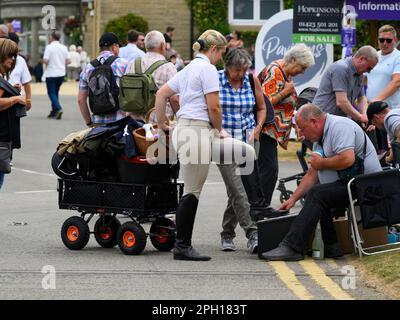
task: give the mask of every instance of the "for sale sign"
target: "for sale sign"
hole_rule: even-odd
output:
[[[342,12],[343,6],[343,0],[294,0],[293,32],[292,39],[293,43],[313,43],[336,44],[341,44],[341,24],[343,16]]]

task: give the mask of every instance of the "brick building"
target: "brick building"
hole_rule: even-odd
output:
[[[165,1],[152,0],[82,0],[85,5],[84,16],[84,47],[92,58],[98,52],[97,41],[104,30],[106,24],[109,20],[123,16],[129,13],[133,13],[142,17],[149,23],[149,30],[158,30],[165,33],[166,27],[170,25],[175,27],[173,42],[173,47],[181,54],[184,59],[190,58],[191,52],[191,15],[190,8],[186,0],[171,0]],[[232,29],[251,30],[259,30],[269,17],[283,9],[283,0],[227,0],[228,19]]]
[[[123,16],[129,13],[133,13],[142,17],[149,23],[149,30],[158,30],[164,33],[167,26],[171,25],[175,27],[173,42],[173,47],[185,58],[190,57],[190,10],[185,0],[172,0],[166,1],[154,0],[136,1],[128,0],[98,0],[92,1],[88,0],[88,10],[85,10],[84,33],[84,46],[90,57],[94,57],[98,51],[98,40],[104,30],[106,24],[109,20]]]

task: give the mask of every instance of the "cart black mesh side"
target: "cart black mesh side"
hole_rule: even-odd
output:
[[[147,212],[162,211],[166,212],[169,211],[174,212],[177,207],[179,199],[182,195],[183,187],[182,183],[171,182],[159,184],[130,184],[71,180],[63,179],[59,179],[58,189],[59,193],[59,205],[60,209],[66,209],[81,210],[97,212],[133,212],[145,214]]]

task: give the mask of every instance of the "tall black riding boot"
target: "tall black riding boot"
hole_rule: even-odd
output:
[[[178,206],[176,214],[176,228],[177,232],[175,246],[173,252],[175,260],[205,261],[212,259],[210,257],[201,255],[192,247],[191,242],[192,234],[194,223],[196,213],[198,205],[198,199],[192,194],[188,194],[183,196]]]
[[[250,206],[250,216],[255,222],[264,218],[278,217],[287,212],[283,212],[275,209],[270,206],[266,202],[264,196],[262,192],[261,185],[259,178],[259,173],[258,168],[257,161],[255,161],[253,170],[251,174],[247,175],[241,175],[242,182],[246,192]]]

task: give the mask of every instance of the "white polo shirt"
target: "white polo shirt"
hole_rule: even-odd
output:
[[[189,119],[194,120],[210,121],[206,99],[205,95],[214,92],[219,92],[219,76],[216,67],[210,63],[208,57],[203,54],[198,54],[187,66],[167,82],[171,90],[179,94],[180,108],[177,114],[177,118]]]
[[[12,85],[19,84],[23,85],[29,82],[31,82],[32,79],[28,68],[26,62],[24,58],[20,56],[17,56],[16,63],[15,67],[11,73],[8,82]]]
[[[61,77],[65,76],[66,72],[66,61],[68,58],[68,52],[67,48],[58,41],[53,41],[48,45],[46,46],[43,58],[49,61],[46,67],[44,74],[44,78],[55,77]]]
[[[378,53],[379,58],[378,63],[371,71],[370,73],[366,73],[368,80],[367,95],[367,99],[370,100],[374,98],[380,94],[387,86],[391,81],[394,74],[400,73],[400,51],[394,48],[394,51],[387,55],[382,55],[380,50]],[[394,94],[386,99],[385,100],[392,109],[400,108],[400,90],[397,90]]]
[[[145,56],[145,52],[138,48],[136,44],[130,43],[129,43],[124,47],[120,48],[119,55],[120,57],[125,59],[129,62],[138,58],[142,58]]]

